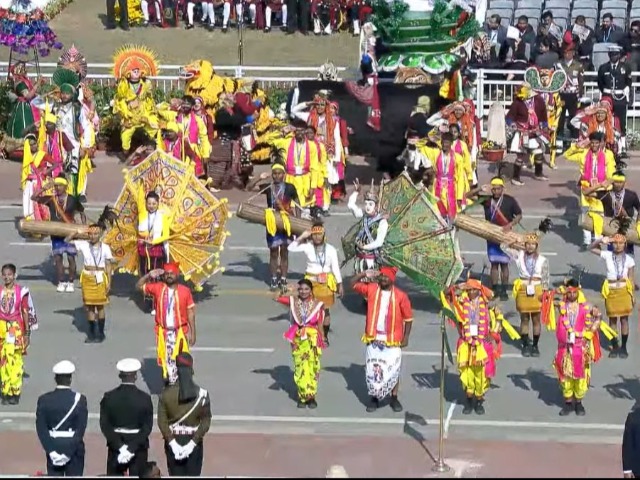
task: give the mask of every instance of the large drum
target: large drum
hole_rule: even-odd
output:
[[[210,157],[207,161],[206,169],[208,177],[212,179],[212,186],[217,189],[226,189],[237,188],[244,189],[253,171],[253,166],[249,158],[249,152],[246,152],[241,146],[240,141],[231,139],[227,137],[216,138],[212,143],[212,152]]]

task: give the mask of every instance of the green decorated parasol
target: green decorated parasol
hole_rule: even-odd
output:
[[[464,268],[454,230],[441,216],[436,205],[422,190],[415,186],[407,174],[403,174],[382,186],[380,197],[380,210],[387,216],[389,227],[381,253],[384,262],[397,268],[419,285],[427,289],[435,298],[439,298],[441,291],[451,285],[458,279]]]

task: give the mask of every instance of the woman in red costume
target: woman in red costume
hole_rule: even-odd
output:
[[[595,132],[599,132],[603,134],[605,138],[606,147],[611,150],[616,154],[619,150],[620,134],[621,130],[618,118],[614,115],[611,101],[609,97],[604,97],[599,103],[590,106],[578,112],[575,117],[571,120],[571,124],[579,130],[579,141],[588,140],[590,135]]]

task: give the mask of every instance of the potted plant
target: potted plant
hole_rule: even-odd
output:
[[[498,162],[502,161],[505,155],[505,147],[502,145],[492,140],[487,140],[481,144],[481,151],[483,159],[489,162]]]

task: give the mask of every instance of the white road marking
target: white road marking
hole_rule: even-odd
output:
[[[403,418],[342,417],[274,416],[247,415],[213,415],[213,422],[248,423],[278,423],[301,424],[324,424],[351,425],[355,424],[366,425],[403,425],[408,422]],[[452,419],[449,425],[485,428],[518,428],[591,431],[603,430],[620,432],[624,430],[624,424],[586,423],[554,422],[481,420]],[[35,412],[23,412],[1,411],[0,418],[25,419],[35,419]],[[427,426],[438,426],[438,419],[423,419]],[[99,420],[99,413],[89,413],[89,420]],[[423,423],[421,418],[419,424]]]
[[[448,438],[448,434],[450,423],[452,419],[457,403],[456,401],[453,401],[450,406],[447,413],[444,423],[444,438]]]
[[[440,357],[441,353],[437,351],[403,351],[402,354],[404,356],[430,357]],[[500,358],[524,358],[521,354],[517,353],[503,353]],[[456,353],[453,353],[454,358],[456,355]]]
[[[229,347],[190,347],[190,351],[195,352],[208,352],[231,353],[271,353],[275,352],[275,348],[247,348],[241,347],[237,348]],[[154,347],[148,347],[147,350],[150,351],[154,351],[157,349]]]

